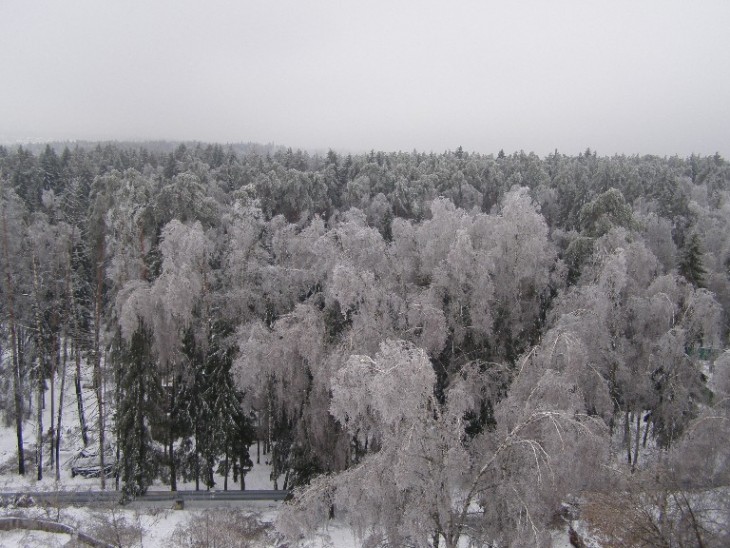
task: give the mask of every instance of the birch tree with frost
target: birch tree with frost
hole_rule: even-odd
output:
[[[355,354],[333,378],[330,412],[351,435],[369,439],[373,448],[358,464],[338,474],[315,478],[309,485],[295,490],[294,501],[282,514],[278,526],[292,537],[311,532],[333,515],[345,520],[367,546],[456,546],[463,537],[494,544],[547,543],[546,525],[569,490],[583,488],[589,471],[603,457],[605,425],[600,418],[588,415],[577,375],[578,363],[564,364],[566,357],[559,350],[561,335],[557,334],[547,343],[524,357],[509,396],[496,405],[496,425],[471,438],[465,434],[465,413],[478,407],[480,401],[468,376],[450,383],[443,406],[433,395],[437,377],[425,352],[404,341],[385,341],[374,358]]]

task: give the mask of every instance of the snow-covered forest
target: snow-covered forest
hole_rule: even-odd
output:
[[[730,313],[730,165],[721,157],[600,156],[590,150],[577,155],[473,154],[459,148],[443,153],[313,154],[274,146],[149,143],[0,147],[0,412],[17,433],[18,454],[12,474],[57,474],[64,430],[59,409],[44,424],[41,401],[55,406],[54,386],[75,383],[83,438],[116,473],[98,480],[101,488],[117,488],[132,499],[160,479],[174,490],[182,480],[209,489],[223,475],[237,489],[256,456],[271,462],[274,486],[293,491],[276,524],[290,538],[304,538],[333,518],[346,522],[366,546],[547,545],[553,528],[577,506],[607,546],[726,546],[730,544],[730,352],[726,351]],[[88,414],[81,396],[81,365],[92,369],[96,413]],[[30,413],[38,414],[36,432],[22,429]]]

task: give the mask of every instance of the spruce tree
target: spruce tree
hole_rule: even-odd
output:
[[[234,461],[239,460],[245,464],[249,459],[248,448],[253,441],[253,431],[248,417],[243,413],[240,403],[241,395],[235,387],[231,374],[233,348],[225,348],[219,343],[232,334],[231,328],[222,322],[213,322],[204,345],[195,340],[192,329],[187,332],[183,344],[183,350],[193,370],[194,381],[189,387],[189,406],[195,444],[192,467],[196,482],[196,490],[200,479],[207,488],[215,487],[214,476],[219,457],[223,456],[223,462],[219,463],[218,471],[226,476]]]
[[[704,287],[704,277],[707,272],[702,263],[702,254],[700,238],[698,234],[694,233],[689,239],[684,247],[679,265],[679,273],[690,283],[695,287]]]
[[[152,332],[140,322],[140,326],[124,349],[123,358],[124,363],[120,369],[121,396],[117,413],[117,425],[122,456],[119,464],[121,476],[123,496],[128,499],[144,494],[154,480],[156,468],[156,461],[150,433],[150,420],[160,413],[156,403],[162,400],[152,352]]]

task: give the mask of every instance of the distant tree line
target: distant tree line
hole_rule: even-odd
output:
[[[83,443],[96,445],[103,465],[114,462],[123,491],[130,497],[144,492],[157,477],[176,489],[179,478],[194,479],[197,487],[213,487],[216,471],[243,484],[255,440],[272,466],[274,485],[297,493],[281,525],[295,536],[339,513],[371,544],[456,546],[464,536],[500,545],[545,542],[548,525],[566,496],[605,488],[610,461],[618,455],[633,479],[646,469],[706,487],[727,482],[730,380],[727,344],[730,297],[730,165],[721,157],[599,156],[589,149],[579,155],[476,154],[465,151],[312,155],[280,146],[126,144],[0,149],[0,303],[2,410],[18,434],[18,472],[56,470],[64,429],[56,382],[75,384]],[[81,397],[83,364],[92,369],[95,406],[87,410]],[[36,413],[35,456],[25,455],[24,420]],[[707,540],[725,541],[697,516],[694,532]],[[698,473],[691,458],[700,447],[716,459]],[[49,390],[52,424],[43,424],[42,405]],[[666,456],[658,460],[644,456],[648,443]],[[656,533],[676,539],[688,526]],[[716,360],[714,373],[708,372],[708,356]]]

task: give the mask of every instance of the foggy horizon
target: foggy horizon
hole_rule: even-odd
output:
[[[321,1],[307,3],[215,2],[200,6],[193,2],[27,3],[9,0],[0,23],[0,56],[6,85],[0,94],[0,143],[62,141],[194,141],[208,143],[267,143],[313,151],[335,150],[356,153],[371,150],[441,152],[458,148],[483,154],[523,151],[545,156],[555,151],[574,155],[589,148],[602,155],[730,155],[730,77],[730,39],[724,29],[730,18],[730,5],[716,0],[693,6],[678,2],[615,2],[605,6],[573,1],[513,5],[479,2],[382,2],[340,6]]]

